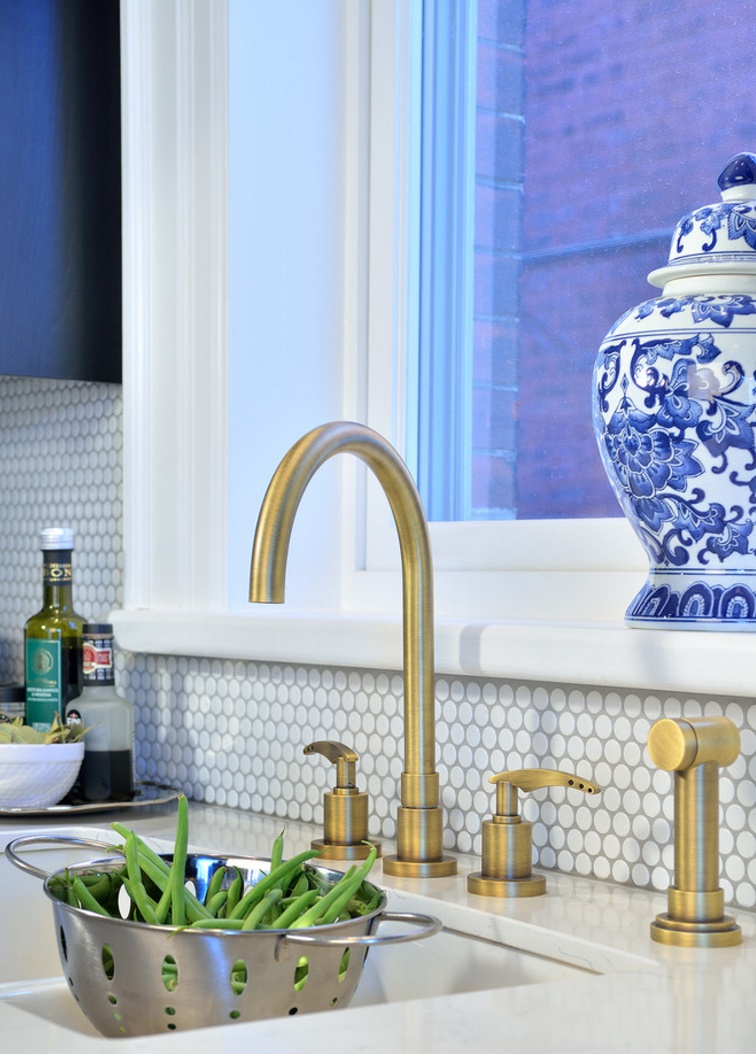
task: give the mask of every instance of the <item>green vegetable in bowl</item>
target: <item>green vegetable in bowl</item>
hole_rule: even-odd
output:
[[[49,731],[41,732],[25,724],[22,718],[18,717],[11,721],[4,721],[0,723],[0,745],[13,743],[32,744],[48,744],[73,743],[82,739],[86,730],[80,724],[68,725],[61,724],[56,713]]]
[[[123,885],[130,899],[128,917],[139,922],[205,929],[241,931],[298,928],[329,924],[369,914],[376,909],[383,895],[379,889],[366,881],[378,853],[374,846],[360,866],[353,865],[333,884],[307,862],[320,853],[310,849],[284,860],[284,834],[277,835],[271,851],[271,869],[263,878],[245,888],[241,872],[236,867],[230,876],[224,866],[215,870],[202,901],[184,884],[188,839],[188,801],[183,794],[178,799],[178,812],[174,854],[170,865],[133,831],[116,821],[110,826],[125,839],[121,848],[126,862],[118,869],[73,876],[65,872],[50,885],[51,893],[64,902],[115,918],[122,917],[117,905],[118,892]]]

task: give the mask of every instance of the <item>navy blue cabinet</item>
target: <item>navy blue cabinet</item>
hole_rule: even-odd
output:
[[[0,0],[0,374],[116,382],[121,381],[121,242],[120,41],[118,0]]]

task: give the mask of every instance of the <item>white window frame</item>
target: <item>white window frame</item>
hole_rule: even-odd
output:
[[[227,312],[235,227],[229,232],[229,99],[228,9],[233,0],[122,0],[124,208],[124,495],[125,605],[112,616],[120,646],[138,652],[398,669],[401,665],[400,596],[396,538],[381,494],[366,512],[369,484],[352,458],[336,459],[313,480],[301,508],[290,555],[286,605],[276,609],[242,605],[255,511],[273,468],[290,444],[308,427],[339,416],[365,420],[405,451],[406,364],[416,319],[413,223],[417,200],[408,162],[417,146],[413,53],[418,11],[413,0],[318,0],[317,24],[331,50],[322,82],[307,85],[316,96],[322,87],[323,114],[337,97],[344,101],[318,163],[330,158],[344,221],[330,224],[328,252],[303,264],[317,269],[327,257],[335,297],[317,317],[301,371],[280,356],[256,359],[248,377],[227,359],[235,322]],[[751,690],[749,635],[626,629],[623,610],[644,579],[645,558],[624,519],[587,521],[432,524],[437,622],[435,662],[439,673],[745,695]],[[250,386],[248,431],[241,449],[227,438],[239,392],[238,375]],[[273,39],[249,40],[251,67],[276,50]],[[259,2],[273,28],[288,8]],[[264,331],[253,330],[249,343],[268,339]],[[312,0],[298,14],[312,14]]]

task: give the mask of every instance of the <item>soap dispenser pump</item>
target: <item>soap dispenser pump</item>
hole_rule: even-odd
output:
[[[312,848],[320,851],[320,858],[346,860],[365,859],[373,845],[381,856],[381,843],[368,837],[368,794],[358,790],[356,783],[356,769],[358,756],[354,750],[342,743],[334,741],[315,741],[304,748],[304,755],[320,754],[336,765],[336,786],[324,794],[324,838],[312,840]]]
[[[600,787],[591,781],[563,771],[544,769],[522,769],[502,772],[491,776],[489,781],[496,786],[495,815],[482,823],[482,870],[468,875],[468,892],[485,896],[502,897],[530,897],[543,894],[546,890],[546,880],[543,875],[532,872],[532,823],[522,820],[519,814],[518,791],[530,791],[551,786],[571,787],[588,794],[600,793]]]

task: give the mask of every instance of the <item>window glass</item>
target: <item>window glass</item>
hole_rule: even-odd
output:
[[[756,3],[748,0],[736,7],[696,0],[681,6],[638,0],[615,5],[573,0],[478,0],[472,31],[475,53],[471,209],[466,235],[453,237],[469,256],[469,271],[453,273],[447,283],[422,283],[425,294],[466,300],[465,274],[471,283],[462,360],[442,353],[437,333],[421,325],[421,357],[431,393],[420,405],[419,483],[430,519],[538,519],[617,516],[621,513],[601,466],[591,420],[591,375],[598,346],[613,322],[629,308],[657,294],[645,276],[666,261],[673,226],[684,212],[719,199],[715,177],[733,154],[756,147],[756,105],[750,68]],[[434,495],[433,471],[448,481],[461,464],[462,492]],[[444,371],[455,368],[466,378],[460,404],[453,403]],[[450,113],[431,108],[426,84],[422,120],[449,124]],[[426,48],[439,44],[426,32],[424,71],[431,68]],[[426,269],[444,254],[427,252],[422,259]],[[464,91],[450,105],[465,108]],[[439,439],[438,420],[444,421],[446,440]]]

